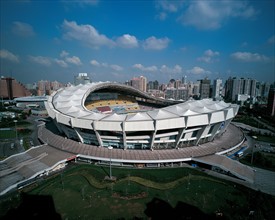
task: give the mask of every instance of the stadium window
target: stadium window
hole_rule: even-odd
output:
[[[198,132],[198,130],[197,130],[193,132],[191,137],[196,137]]]
[[[213,124],[209,130],[208,134],[212,133],[213,129],[214,129],[214,125]]]

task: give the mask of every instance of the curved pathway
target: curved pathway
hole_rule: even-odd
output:
[[[68,139],[56,134],[56,131],[51,131],[44,126],[46,125],[38,125],[38,138],[46,144],[41,146],[32,148],[26,152],[16,155],[10,157],[5,160],[0,162],[0,195],[5,193],[13,188],[17,188],[19,184],[30,181],[37,176],[46,174],[65,162],[76,157],[84,158],[91,161],[110,162],[110,155],[112,158],[112,163],[126,163],[137,164],[142,163],[146,164],[175,163],[181,164],[179,163],[186,161],[190,161],[196,158],[202,158],[211,155],[220,156],[217,154],[221,154],[242,144],[244,137],[242,131],[234,125],[229,125],[227,131],[213,141],[197,146],[176,149],[154,150],[133,150],[113,149],[111,152],[108,148],[100,147],[84,144]]]
[[[40,140],[48,145],[60,150],[63,151],[82,156],[86,158],[102,161],[109,161],[111,156],[113,162],[136,163],[158,163],[181,162],[190,160],[194,157],[200,157],[214,154],[219,152],[223,152],[234,147],[239,144],[244,140],[244,135],[240,129],[233,125],[229,125],[226,132],[224,132],[221,136],[214,139],[214,141],[203,144],[196,146],[174,149],[152,150],[135,150],[113,149],[111,152],[108,148],[95,146],[81,143],[64,137],[59,135],[55,134],[44,126],[39,126],[38,136]]]

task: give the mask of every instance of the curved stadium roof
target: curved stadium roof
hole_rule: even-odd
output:
[[[136,121],[157,120],[181,117],[182,116],[191,116],[205,114],[227,109],[233,105],[220,101],[214,101],[210,99],[196,100],[189,100],[185,102],[166,100],[153,97],[143,92],[132,87],[116,83],[104,82],[100,82],[96,83],[92,83],[64,88],[59,90],[50,96],[46,105],[54,112],[49,113],[51,117],[51,113],[52,113],[55,118],[55,114],[69,116],[70,118],[74,118],[90,120],[122,121]],[[156,109],[145,112],[140,112],[129,114],[130,115],[124,114],[123,115],[115,113],[110,114],[98,113],[86,109],[84,104],[86,99],[89,94],[99,90],[107,90],[119,92],[131,95],[155,102],[156,104],[163,105],[163,108]]]

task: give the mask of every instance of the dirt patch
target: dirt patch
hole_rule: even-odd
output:
[[[117,198],[125,200],[129,200],[138,199],[145,198],[147,197],[147,193],[145,192],[144,192],[137,194],[133,195],[129,195],[125,196],[121,195],[118,193],[113,193],[112,196],[113,198]]]

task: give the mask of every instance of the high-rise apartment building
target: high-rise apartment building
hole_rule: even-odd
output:
[[[50,81],[44,80],[40,80],[39,82],[38,80],[37,87],[38,87],[37,91],[37,95],[39,96],[50,95],[52,91],[51,89],[51,85]]]
[[[221,97],[222,89],[222,80],[220,79],[215,79],[213,85],[213,92],[212,97],[215,99],[219,99]]]
[[[159,88],[159,83],[156,79],[155,81],[149,81],[147,85],[147,89],[148,91],[151,90],[158,90]]]
[[[174,85],[176,89],[177,89],[181,87],[182,81],[180,80],[176,80]]]
[[[74,84],[76,85],[83,84],[83,85],[91,82],[91,81],[87,73],[79,73],[78,75],[74,76]]]
[[[267,109],[269,115],[274,116],[275,114],[275,88],[270,88],[268,96],[268,100]]]
[[[142,76],[138,77],[135,77],[131,79],[130,84],[133,87],[142,91],[146,92],[147,88],[147,81],[146,77]]]
[[[204,79],[200,80],[200,99],[209,98],[210,92],[210,81],[207,77]]]
[[[187,82],[187,76],[183,76],[182,79],[182,84],[186,84]]]
[[[238,79],[240,78],[232,77],[234,78],[229,77],[225,84],[225,94],[226,98],[232,101],[236,101],[239,94],[240,95],[246,95],[250,97],[255,97],[256,95],[256,80],[248,78],[249,79],[242,78]]]
[[[199,97],[200,93],[200,82],[199,81],[193,84],[193,96]]]
[[[41,80],[37,82],[37,94],[38,96],[51,95],[53,91],[57,91],[60,88],[64,86],[60,83],[56,81],[50,82],[52,81],[45,80]]]
[[[188,89],[183,87],[178,88],[168,87],[165,92],[165,97],[166,99],[183,100],[185,101],[188,100]]]

